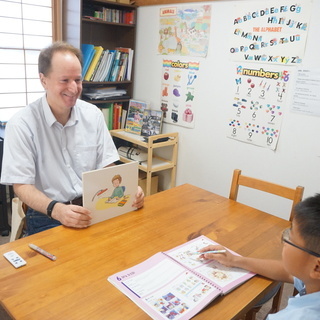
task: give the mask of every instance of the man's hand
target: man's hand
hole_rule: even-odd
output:
[[[135,196],[135,199],[132,205],[134,207],[135,207],[139,209],[139,208],[143,207],[144,203],[144,193],[141,187],[139,185],[138,187],[137,192]]]
[[[75,205],[67,205],[62,203],[58,203],[54,206],[51,217],[61,222],[64,226],[78,228],[85,228],[89,226],[92,218],[91,213],[90,211],[83,207]]]

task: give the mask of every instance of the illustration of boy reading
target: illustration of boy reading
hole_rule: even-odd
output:
[[[112,182],[114,189],[111,195],[107,200],[106,203],[114,203],[120,201],[118,200],[124,197],[124,193],[125,187],[120,185],[122,181],[122,177],[118,174],[112,178]]]

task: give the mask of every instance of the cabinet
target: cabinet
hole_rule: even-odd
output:
[[[125,47],[135,50],[136,34],[136,15],[137,13],[136,6],[122,3],[103,0],[96,1],[94,0],[63,0],[63,40],[68,42],[74,46],[80,49],[82,43],[91,44],[112,50],[118,47]],[[96,82],[88,81],[83,81],[83,89],[87,88],[100,86],[107,87],[115,87],[118,89],[123,89],[128,92],[125,97],[116,97],[106,100],[90,100],[90,102],[98,106],[103,103],[122,102],[126,106],[132,97],[133,91],[134,61],[134,54],[133,57],[131,81]],[[121,13],[126,12],[131,12],[134,18],[132,23],[109,22],[93,18],[89,18],[94,12],[103,10],[103,8],[110,10],[117,11]]]
[[[152,174],[164,170],[171,170],[170,181],[170,186],[171,188],[175,186],[176,174],[177,157],[178,145],[178,133],[169,133],[151,136],[149,137],[147,142],[145,142],[144,137],[129,133],[121,129],[117,130],[111,130],[110,132],[113,137],[119,139],[121,145],[121,141],[128,142],[139,147],[147,152],[147,160],[139,163],[139,170],[146,172],[146,190],[144,190],[147,196],[151,194],[151,184]],[[172,155],[167,157],[161,157],[155,154],[155,151],[160,148],[164,148],[165,147],[170,147],[172,152],[168,152]],[[120,157],[121,162],[129,162],[132,161],[124,157]],[[168,139],[165,141],[157,142],[158,139]]]

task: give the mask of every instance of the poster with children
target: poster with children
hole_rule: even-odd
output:
[[[92,212],[93,217],[91,224],[97,223],[134,210],[132,206],[138,187],[138,162],[132,161],[132,162],[91,171],[84,172],[82,176],[83,180],[83,206]]]
[[[190,128],[194,128],[195,116],[195,106],[197,102],[196,86],[198,82],[199,62],[186,60],[183,61],[178,59],[168,59],[163,61],[163,66],[161,86],[161,109],[163,112],[163,120],[164,122]]]
[[[211,13],[211,5],[189,5],[185,7],[181,6],[173,5],[169,7],[160,8],[160,22],[158,52],[163,55],[195,56],[206,57],[207,54],[210,35]]]
[[[276,149],[280,133],[282,119],[285,112],[285,102],[291,75],[290,67],[249,64],[249,65],[240,64],[235,66],[234,87],[230,109],[230,115],[228,122],[227,137],[274,150]]]

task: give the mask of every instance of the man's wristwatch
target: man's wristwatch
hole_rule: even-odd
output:
[[[47,208],[47,215],[52,219],[53,219],[52,216],[52,212],[55,205],[55,204],[59,202],[60,201],[56,201],[54,200],[50,202]]]

